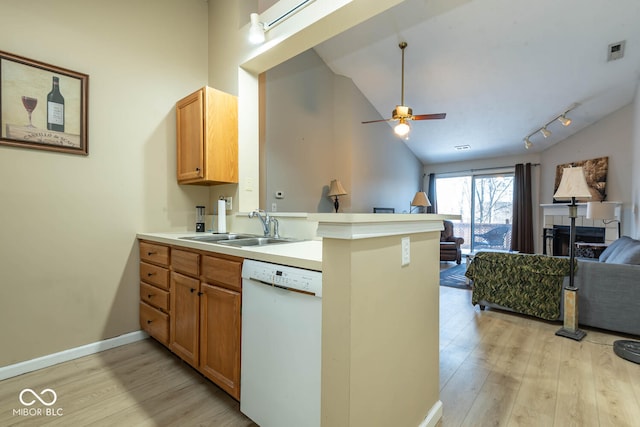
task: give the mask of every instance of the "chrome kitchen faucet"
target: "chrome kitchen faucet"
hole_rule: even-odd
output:
[[[259,209],[253,211],[248,214],[249,218],[257,217],[261,220],[263,228],[264,237],[271,237],[271,224],[273,221],[274,227],[274,233],[272,237],[279,238],[279,224],[277,218],[271,218],[266,211]]]

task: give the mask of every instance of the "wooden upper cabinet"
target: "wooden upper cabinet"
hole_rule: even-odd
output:
[[[237,97],[209,87],[204,87],[180,100],[176,105],[177,123],[177,179],[180,184],[203,184],[207,185],[233,183],[238,183],[238,116]]]

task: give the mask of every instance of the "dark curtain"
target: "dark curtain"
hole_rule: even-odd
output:
[[[511,250],[523,253],[534,253],[533,227],[532,212],[533,212],[532,205],[531,162],[524,165],[518,163],[515,167],[513,201],[513,220],[512,229]]]
[[[432,206],[427,207],[427,213],[437,213],[437,201],[436,188],[436,184],[435,173],[431,173],[429,176],[429,184],[427,196]]]

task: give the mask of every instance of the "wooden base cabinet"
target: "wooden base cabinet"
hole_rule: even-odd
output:
[[[170,295],[170,321],[168,346],[171,351],[198,370],[238,401],[240,397],[241,294],[241,273],[242,259],[233,257],[219,256],[204,254],[173,248],[171,254]]]
[[[241,307],[241,294],[236,291],[202,283],[201,288],[202,294],[200,298],[200,371],[239,401],[240,371]]]
[[[165,345],[169,345],[169,301],[170,297],[169,290],[169,272],[170,250],[167,246],[141,241],[139,245],[140,251],[140,267],[139,271],[140,289],[139,318],[141,329]]]
[[[172,271],[171,276],[171,322],[169,346],[171,350],[185,361],[196,368],[198,368],[199,340],[199,305],[200,283],[198,279],[192,278]]]
[[[242,284],[241,276],[242,258],[181,249],[140,240],[140,327],[236,399],[240,399],[241,300]]]

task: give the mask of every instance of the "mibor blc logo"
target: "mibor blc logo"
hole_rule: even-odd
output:
[[[57,402],[57,394],[53,389],[49,388],[44,389],[38,393],[32,389],[26,388],[19,393],[19,400],[23,407],[17,409],[13,409],[13,415],[28,417],[39,416],[62,416],[63,412],[62,408],[51,408]]]

